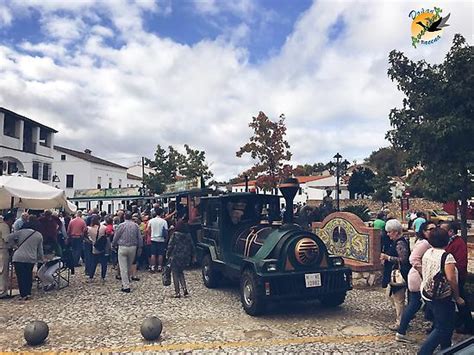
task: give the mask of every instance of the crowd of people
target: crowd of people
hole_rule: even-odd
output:
[[[432,321],[432,327],[427,330],[427,337],[419,350],[419,354],[432,354],[439,345],[441,349],[450,348],[453,333],[455,329],[459,333],[474,334],[472,318],[469,306],[466,302],[464,286],[468,275],[467,270],[468,258],[466,242],[458,234],[457,222],[443,222],[438,225],[426,219],[421,212],[412,221],[411,226],[416,234],[416,240],[411,251],[409,240],[403,235],[402,223],[393,218],[386,218],[384,213],[380,213],[374,222],[373,228],[382,230],[382,250],[380,259],[384,266],[382,286],[387,289],[387,295],[390,299],[395,309],[395,319],[394,324],[388,327],[395,332],[395,341],[411,343],[415,341],[407,333],[411,321],[419,310],[423,308],[425,319]],[[397,279],[400,274],[401,280]]]
[[[97,266],[100,265],[100,280],[104,284],[109,269],[115,270],[115,278],[121,281],[121,292],[131,293],[133,281],[139,281],[137,269],[146,270],[152,273],[162,272],[165,266],[171,270],[175,293],[174,297],[187,297],[189,293],[183,271],[191,263],[196,261],[196,250],[190,233],[187,214],[166,213],[156,203],[151,210],[119,211],[113,216],[93,209],[85,213],[79,211],[72,217],[47,210],[40,215],[24,213],[15,220],[13,213],[7,213],[0,222],[0,298],[9,297],[9,262],[13,262],[22,301],[31,298],[34,268],[44,290],[49,291],[57,286],[54,276],[58,269],[66,267],[73,273],[83,263],[87,282],[94,282]],[[450,346],[453,332],[473,334],[474,330],[470,309],[465,299],[464,286],[466,282],[468,257],[466,242],[459,236],[456,222],[443,222],[438,226],[420,214],[410,223],[416,234],[416,241],[411,249],[409,240],[403,235],[402,223],[393,218],[387,218],[381,211],[372,226],[382,231],[382,246],[380,259],[383,264],[383,277],[382,284],[395,309],[394,324],[388,327],[395,332],[395,341],[414,342],[407,334],[410,323],[420,309],[424,309],[425,317],[433,323],[431,329],[427,329],[428,336],[420,348],[420,354],[431,354],[439,346],[443,349]]]
[[[55,275],[61,267],[70,269],[71,274],[75,274],[76,268],[83,265],[87,282],[94,282],[98,265],[100,265],[100,282],[105,283],[109,269],[115,270],[115,278],[121,281],[121,292],[131,293],[133,281],[140,281],[137,270],[147,270],[152,273],[161,272],[166,264],[171,270],[175,291],[175,297],[188,296],[183,270],[191,263],[196,261],[195,247],[188,226],[188,217],[184,214],[178,215],[174,212],[166,215],[158,203],[151,208],[141,211],[136,208],[132,211],[119,210],[113,215],[109,215],[95,208],[85,212],[79,210],[72,216],[47,210],[39,215],[24,212],[16,220],[13,213],[6,213],[0,221],[0,298],[10,298],[10,263],[14,265],[21,301],[30,299],[35,275],[43,290],[47,292],[59,286]]]

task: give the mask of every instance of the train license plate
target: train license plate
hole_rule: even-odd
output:
[[[321,280],[321,274],[319,273],[313,273],[311,274],[305,274],[305,278],[306,288],[319,287],[322,285]]]

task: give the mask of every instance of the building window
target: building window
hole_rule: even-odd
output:
[[[66,188],[73,188],[74,182],[74,175],[70,174],[72,175],[67,174],[69,175],[66,175]]]
[[[298,190],[298,195],[302,195],[302,189],[301,186]]]
[[[18,163],[9,161],[8,164],[7,170],[7,174],[17,173],[16,172],[18,171],[17,164]]]
[[[121,188],[122,186],[122,179],[119,179],[119,183],[118,187]]]
[[[109,182],[108,187],[111,188],[112,188],[112,178],[109,178]]]
[[[50,181],[51,179],[51,164],[45,163],[43,164],[42,179],[44,181]]]
[[[4,175],[3,174],[3,168],[4,164],[3,166],[3,161],[0,160],[0,176]]]
[[[13,117],[11,115],[5,114],[4,117],[4,124],[3,131],[4,135],[16,138],[19,138],[16,127],[18,125],[16,124],[17,120]]]
[[[61,155],[61,160],[64,161],[66,160],[66,155],[64,154]]]
[[[39,162],[33,161],[32,178],[38,180],[39,180],[40,176],[40,171],[41,163]]]
[[[51,133],[45,129],[41,128],[40,129],[40,139],[39,144],[42,146],[50,147],[51,145]]]
[[[98,177],[97,180],[97,189],[101,189],[101,177]]]

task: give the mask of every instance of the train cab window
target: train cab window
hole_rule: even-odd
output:
[[[204,212],[204,220],[203,220],[206,227],[213,228],[218,228],[219,216],[218,212],[219,212],[218,206],[215,204],[210,203],[206,206],[206,210]]]
[[[191,201],[189,221],[190,224],[194,224],[199,223],[200,219],[201,219],[200,204],[200,197],[198,196],[194,196]]]
[[[229,218],[232,224],[235,225],[239,224],[242,221],[246,219],[246,215],[245,217],[247,203],[244,201],[236,201],[234,202],[230,201],[228,202],[227,203],[227,209]]]

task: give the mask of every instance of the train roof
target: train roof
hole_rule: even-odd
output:
[[[234,192],[236,193],[232,193],[214,196],[210,196],[202,197],[202,199],[221,199],[223,200],[239,198],[247,198],[264,199],[268,199],[266,200],[273,199],[279,202],[279,200],[281,196],[277,195],[258,194],[247,192]]]

